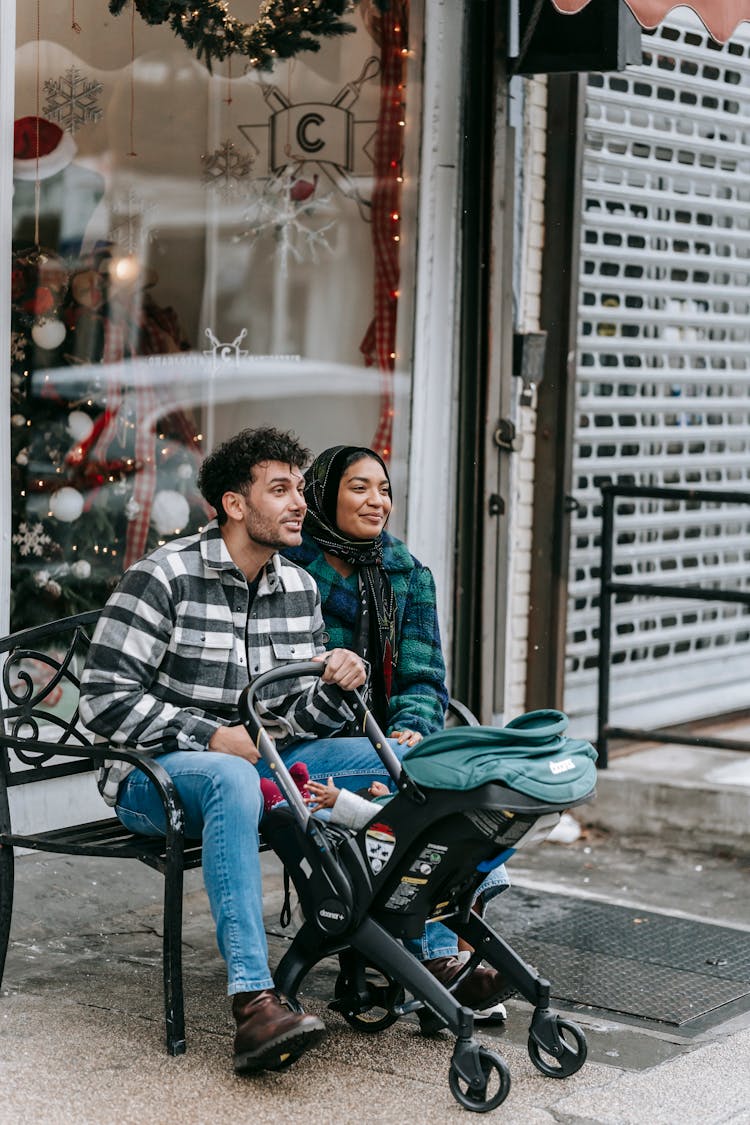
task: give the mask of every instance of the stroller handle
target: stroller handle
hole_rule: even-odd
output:
[[[258,676],[242,693],[238,702],[239,714],[265,761],[279,781],[283,794],[298,816],[306,824],[310,817],[310,813],[293,782],[273,741],[265,731],[255,706],[255,699],[259,690],[269,684],[286,679],[310,676],[321,677],[325,670],[325,663],[320,661],[298,661],[275,668]],[[339,689],[362,726],[363,734],[369,739],[392,780],[401,789],[417,789],[403,771],[400,761],[367,706],[359,691]]]

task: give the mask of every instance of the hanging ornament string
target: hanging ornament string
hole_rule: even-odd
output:
[[[76,0],[71,0],[71,29],[77,34],[81,33],[82,29],[76,18]]]
[[[303,157],[295,157],[292,152],[291,133],[291,114],[286,113],[286,142],[284,146],[284,153],[289,159],[290,163],[297,164],[297,171],[305,161]],[[287,105],[292,106],[292,82],[293,72],[295,65],[295,59],[290,59],[287,74]]]
[[[134,138],[135,94],[135,3],[131,8],[131,24],[130,28],[131,50],[130,83],[129,132],[130,149],[127,155],[130,157],[137,157],[137,152],[135,151]]]
[[[225,99],[225,104],[229,107],[232,103],[232,57],[229,55],[228,62],[226,88],[227,95]]]

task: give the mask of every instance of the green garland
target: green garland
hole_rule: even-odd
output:
[[[149,24],[169,23],[174,32],[199,58],[204,57],[210,71],[213,59],[221,60],[234,54],[246,55],[251,66],[263,70],[271,70],[277,58],[289,58],[302,51],[317,52],[320,48],[319,38],[345,35],[355,31],[354,27],[342,20],[342,16],[353,9],[358,0],[263,0],[257,21],[251,24],[237,19],[229,13],[229,0],[131,0],[142,18]],[[128,0],[109,0],[109,11],[116,16],[121,13]],[[387,0],[379,0],[378,8],[387,9]]]

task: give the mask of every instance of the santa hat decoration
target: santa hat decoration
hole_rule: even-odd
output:
[[[63,170],[73,159],[78,148],[72,136],[61,129],[57,124],[44,118],[33,116],[27,116],[16,120],[14,124],[14,150],[13,173],[15,179],[28,180],[45,179]]]

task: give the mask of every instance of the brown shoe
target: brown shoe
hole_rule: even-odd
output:
[[[491,1003],[507,998],[515,991],[505,983],[500,973],[496,970],[479,966],[456,987],[454,996],[461,1005],[477,1010],[487,1009]],[[463,962],[454,956],[445,956],[425,961],[424,965],[438,981],[448,988],[464,967]]]
[[[287,998],[273,990],[237,993],[232,999],[232,1010],[237,1026],[234,1042],[234,1068],[236,1073],[249,1073],[261,1070],[278,1070],[290,1065],[326,1035],[326,1029],[321,1020],[315,1016],[295,1012]]]

